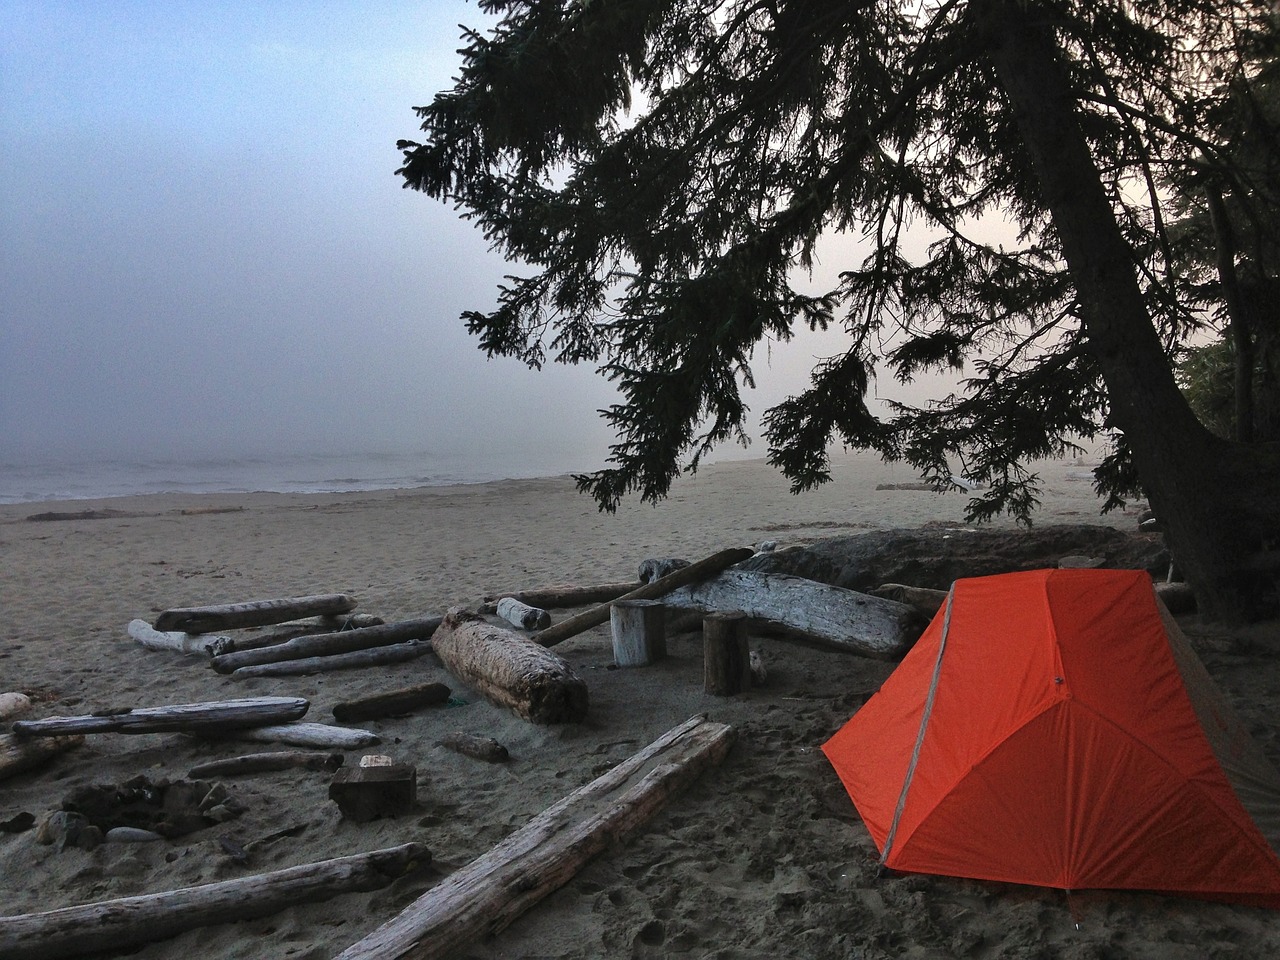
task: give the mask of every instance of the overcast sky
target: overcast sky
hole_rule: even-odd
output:
[[[608,386],[588,367],[530,372],[514,361],[487,361],[457,319],[463,309],[488,309],[506,265],[450,207],[400,188],[395,140],[418,133],[413,107],[449,85],[459,65],[459,23],[483,23],[475,4],[453,0],[418,2],[72,2],[0,2],[0,459],[344,451],[461,450],[474,443],[537,443],[604,454],[610,434],[594,412],[613,399]],[[800,387],[821,343],[759,353],[753,415]]]

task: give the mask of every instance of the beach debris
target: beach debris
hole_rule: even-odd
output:
[[[704,691],[715,696],[732,696],[746,691],[751,685],[750,659],[746,629],[747,618],[744,613],[736,611],[709,613],[704,620]]]
[[[63,799],[60,810],[84,818],[105,836],[118,826],[148,831],[168,839],[177,838],[238,817],[246,811],[244,805],[233,797],[222,783],[215,781],[180,779],[171,781],[166,779],[153,780],[143,774],[119,784],[94,784],[80,787]]]
[[[256,649],[280,644],[297,637],[325,633],[331,633],[383,625],[386,621],[376,615],[359,613],[312,617],[288,622],[260,633],[252,633],[247,635],[218,637],[211,640],[209,652],[215,657],[233,652]]]
[[[615,663],[620,667],[632,667],[648,665],[666,658],[666,607],[661,600],[616,600],[611,607],[611,635]]]
[[[387,960],[404,957],[441,957],[455,954],[475,939],[501,931],[525,911],[573,878],[593,857],[637,831],[673,797],[693,783],[705,770],[723,761],[733,741],[734,729],[697,716],[678,726],[588,784],[565,796],[482,856],[444,878],[392,919],[341,953],[338,960]]]
[[[112,843],[146,843],[160,841],[165,839],[162,835],[153,831],[141,828],[122,826],[107,830],[104,837],[105,842]]]
[[[680,587],[695,583],[722,572],[727,568],[752,556],[753,550],[746,548],[731,548],[717,553],[671,573],[650,583],[644,584],[616,600],[658,599]],[[604,603],[533,635],[534,639],[544,646],[552,646],[608,621],[611,615],[609,603]]]
[[[352,723],[407,714],[420,707],[443,705],[450,699],[451,689],[443,683],[429,683],[386,692],[336,704],[332,711],[335,719],[342,723]]]
[[[712,611],[740,611],[752,619],[765,621],[828,648],[883,659],[892,659],[903,655],[919,637],[928,621],[914,608],[902,603],[798,577],[747,570],[727,570],[709,580],[673,591],[665,599],[668,606],[697,608]]]
[[[327,594],[288,598],[249,601],[236,603],[169,609],[159,614],[154,623],[157,631],[184,631],[188,633],[206,633],[222,630],[275,624],[313,615],[329,615],[346,613],[354,609],[358,602],[347,594]]]
[[[755,553],[770,553],[776,550],[778,546],[778,541],[774,540],[766,540],[760,542],[755,545]]]
[[[527,630],[544,629],[552,624],[550,614],[544,609],[528,605],[512,597],[504,597],[495,604],[495,613],[512,625]]]
[[[429,642],[414,640],[408,642],[391,644],[349,652],[266,663],[237,668],[230,674],[233,679],[276,676],[301,675],[407,662],[432,650]]]
[[[126,629],[129,636],[147,649],[154,650],[173,651],[191,655],[211,656],[216,646],[220,643],[228,644],[232,642],[229,637],[205,634],[192,634],[182,631],[159,631],[153,628],[151,624],[141,618],[135,618],[129,622]]]
[[[307,658],[331,656],[416,640],[429,640],[442,620],[439,616],[428,617],[330,633],[299,636],[278,644],[255,649],[241,650],[213,657],[210,664],[220,673],[230,673],[243,667]]]
[[[80,734],[109,732],[127,734],[166,732],[200,733],[208,730],[223,731],[245,727],[266,726],[298,719],[306,713],[310,705],[307,699],[290,697],[258,697],[242,699],[135,708],[74,717],[61,717],[14,722],[14,733],[23,736],[60,737]]]
[[[291,769],[334,771],[343,764],[345,757],[340,753],[321,753],[306,751],[276,751],[272,752],[250,754],[208,762],[194,766],[187,774],[189,779],[201,779],[229,777]]]
[[[486,595],[478,611],[483,614],[496,614],[496,603],[506,596],[532,606],[547,609],[560,609],[609,602],[637,589],[641,584],[636,582],[589,585],[554,585],[535,589]]]
[[[28,515],[25,520],[37,522],[112,519],[124,519],[142,516],[140,513],[110,509],[91,509],[80,511],[55,511],[45,512]]]
[[[520,716],[535,723],[576,723],[585,719],[588,706],[587,686],[566,661],[527,637],[505,628],[490,624],[477,615],[458,609],[449,612],[432,639],[434,650],[449,672],[474,688],[493,703],[508,708]]]
[[[55,845],[60,853],[69,848],[76,848],[88,851],[93,850],[103,842],[103,833],[100,828],[90,823],[87,817],[74,811],[58,810],[49,813],[37,824],[35,838],[40,845]]]
[[[868,591],[871,595],[907,604],[915,608],[924,616],[932,618],[942,606],[949,591],[894,583],[886,583]]]
[[[41,766],[60,753],[83,744],[84,736],[65,736],[33,739],[13,734],[0,734],[0,782],[15,775]]]
[[[169,938],[200,927],[268,916],[293,905],[323,901],[341,894],[383,889],[399,878],[420,870],[430,863],[430,850],[420,843],[409,844],[292,867],[253,876],[29,914],[0,917],[0,955],[9,960],[53,960],[109,950],[115,951]]]
[[[384,755],[365,755],[358,765],[340,768],[334,775],[328,789],[328,797],[336,803],[343,818],[355,822],[366,822],[383,817],[393,817],[409,812],[416,802],[416,769],[413,765],[393,762],[392,758]]]
[[[510,757],[508,749],[494,738],[486,737],[456,731],[446,734],[437,741],[438,744],[463,755],[491,763],[508,761]]]
[[[15,691],[11,692],[0,693],[0,721],[10,720],[24,715],[29,712],[32,706],[32,700],[25,694]]]
[[[649,558],[642,561],[639,565],[639,579],[643,584],[651,583],[676,571],[690,566],[690,562],[684,559],[674,558]]]
[[[232,739],[259,742],[274,742],[303,747],[341,749],[357,749],[381,743],[379,736],[367,730],[310,722],[293,722],[282,724],[230,731],[225,736]],[[202,736],[212,738],[218,735],[211,731],[199,731]]]

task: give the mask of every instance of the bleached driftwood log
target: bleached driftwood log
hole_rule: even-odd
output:
[[[750,659],[746,631],[746,615],[738,612],[718,612],[707,615],[704,621],[704,689],[706,693],[718,696],[731,696],[744,692],[750,687],[751,677]]]
[[[208,762],[194,766],[187,774],[188,779],[211,779],[291,769],[299,769],[333,771],[342,765],[345,759],[341,753],[321,753],[305,751],[278,751],[274,752],[250,754]]]
[[[668,606],[697,608],[709,611],[741,611],[751,618],[775,624],[825,647],[890,660],[904,654],[918,638],[927,622],[914,608],[904,604],[794,576],[731,569],[708,581],[669,593],[665,599]]]
[[[355,608],[357,601],[347,594],[326,594],[289,598],[285,598],[183,608],[172,608],[161,613],[154,622],[155,629],[162,631],[184,631],[190,633],[205,633],[221,630],[259,626],[279,623],[313,615],[328,615],[345,613]]]
[[[287,868],[253,876],[48,911],[0,918],[0,955],[9,960],[49,960],[129,947],[169,938],[195,928],[270,915],[295,904],[324,901],[342,893],[378,890],[430,863],[430,850],[416,842],[399,846]]]
[[[727,568],[752,556],[754,551],[746,548],[732,548],[720,552],[637,588],[616,599],[621,600],[657,599],[680,587],[695,583],[720,573]],[[610,620],[610,603],[604,603],[542,631],[533,637],[539,644],[549,647]]]
[[[83,736],[73,736],[31,739],[11,734],[0,734],[0,780],[40,766],[58,754],[83,744]]]
[[[406,662],[420,657],[431,649],[430,643],[415,640],[403,643],[396,643],[343,653],[293,659],[241,667],[231,673],[232,679],[243,679],[257,677],[303,675]]]
[[[508,629],[489,624],[478,616],[459,610],[451,610],[432,639],[434,650],[449,671],[493,702],[535,723],[581,722],[585,717],[588,705],[587,686],[565,660],[526,637]]]
[[[297,637],[325,633],[331,633],[383,625],[385,621],[376,615],[357,613],[313,617],[290,621],[259,633],[220,637],[210,644],[210,654],[217,656],[238,651],[250,650],[280,644]]]
[[[615,663],[620,667],[646,666],[666,657],[665,605],[659,600],[620,600],[614,602],[611,608],[611,634]]]
[[[289,723],[246,729],[229,732],[226,736],[232,739],[257,742],[272,742],[304,747],[338,749],[355,749],[375,745],[381,742],[376,734],[365,730],[312,722],[294,722]],[[202,730],[201,735],[208,737],[213,735]]]
[[[340,954],[337,960],[392,960],[411,957],[420,960],[450,956],[479,937],[501,931],[526,910],[568,882],[592,857],[637,831],[672,798],[725,757],[733,740],[733,728],[695,716],[588,784],[564,797],[486,854],[442,880],[391,920]]]
[[[181,631],[158,631],[143,619],[135,618],[127,626],[127,634],[145,648],[155,650],[174,651],[190,655],[211,656],[219,643],[232,643],[229,637],[207,634],[193,634]]]
[[[554,585],[536,589],[486,595],[485,602],[480,609],[480,613],[496,613],[496,603],[507,596],[529,605],[546,609],[558,609],[603,603],[616,599],[641,586],[638,582],[592,585]]]
[[[891,583],[886,583],[870,591],[871,595],[907,604],[918,610],[922,616],[932,618],[946,601],[949,591]]]
[[[114,713],[14,722],[14,732],[24,736],[63,736],[73,734],[112,732],[118,733],[199,732],[206,730],[226,730],[284,723],[301,717],[308,711],[309,701],[302,698],[276,697],[259,697],[235,700],[203,702],[131,709]]]
[[[442,619],[437,616],[332,633],[300,636],[279,644],[257,649],[238,651],[214,657],[210,663],[219,673],[230,673],[243,667],[311,657],[330,656],[415,640],[426,640],[430,638]]]
[[[32,705],[30,698],[21,692],[12,691],[0,694],[0,721],[9,720],[29,712]]]
[[[332,711],[335,719],[342,723],[350,723],[406,714],[420,707],[437,705],[446,703],[451,695],[451,689],[443,683],[430,683],[391,691],[337,704]]]
[[[511,624],[526,630],[544,629],[550,625],[551,621],[550,615],[546,610],[532,606],[510,597],[504,597],[497,602],[495,609],[497,615]]]

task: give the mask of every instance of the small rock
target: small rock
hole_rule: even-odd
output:
[[[105,837],[106,842],[121,843],[142,843],[159,841],[164,839],[161,835],[152,831],[133,827],[121,826],[112,828],[106,832]]]

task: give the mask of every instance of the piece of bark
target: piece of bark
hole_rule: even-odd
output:
[[[245,635],[220,637],[210,645],[210,653],[215,657],[233,652],[256,649],[281,644],[297,637],[326,633],[332,633],[383,625],[384,619],[373,614],[348,613],[343,614],[313,617],[287,622],[271,629]]]
[[[917,640],[928,622],[916,609],[901,603],[789,575],[743,570],[728,570],[708,581],[672,592],[665,599],[668,606],[697,608],[708,611],[740,611],[753,619],[775,624],[824,647],[881,659],[893,659],[902,656]]]
[[[229,738],[244,741],[281,743],[296,746],[338,749],[357,749],[381,743],[380,736],[365,730],[312,722],[294,722],[284,724],[233,731],[227,734]],[[210,733],[202,732],[203,736],[210,737]]]
[[[479,610],[483,613],[496,613],[496,603],[507,596],[529,605],[546,609],[558,609],[603,603],[616,599],[636,589],[641,585],[637,582],[591,585],[556,585],[530,590],[486,595],[485,602]]]
[[[704,621],[704,689],[706,693],[718,696],[731,696],[744,692],[750,687],[751,677],[750,660],[746,627],[747,618],[744,614],[736,612],[720,612],[709,614]]]
[[[211,664],[218,673],[230,673],[243,667],[314,657],[328,656],[416,640],[429,640],[442,619],[438,616],[417,619],[352,630],[295,637],[283,643],[257,649],[239,651],[213,657]]]
[[[587,686],[566,661],[527,637],[505,628],[490,624],[478,616],[454,609],[445,618],[432,640],[435,652],[449,671],[495,704],[502,706],[535,723],[573,723],[585,720],[588,704]]]
[[[251,627],[279,623],[313,615],[328,615],[345,613],[355,608],[357,601],[347,594],[326,594],[298,597],[251,601],[238,603],[169,609],[161,613],[154,622],[155,629],[161,631],[184,631],[190,633],[206,633],[220,630]]]
[[[131,734],[163,732],[200,732],[206,730],[224,730],[278,724],[297,719],[306,713],[310,704],[306,699],[285,697],[258,697],[235,700],[203,702],[131,709],[122,712],[15,722],[13,732],[26,736],[63,736],[73,734],[110,732]]]
[[[230,675],[234,680],[259,677],[302,675],[406,662],[418,658],[432,649],[429,643],[414,640],[347,652],[246,666],[235,669]]]
[[[611,634],[615,663],[620,667],[646,666],[666,657],[665,606],[660,600],[618,600],[611,607]]]
[[[253,876],[41,912],[0,918],[0,955],[9,960],[47,960],[136,946],[169,938],[196,928],[268,916],[292,905],[319,902],[344,893],[378,890],[430,863],[430,851],[420,843],[409,844],[292,867]]]
[[[211,656],[219,643],[231,643],[230,637],[207,634],[193,634],[181,631],[158,631],[143,619],[135,618],[127,626],[127,634],[144,647],[151,650],[174,651],[190,655]]]
[[[529,630],[544,629],[550,625],[551,621],[550,615],[546,610],[532,606],[510,597],[504,597],[498,601],[495,607],[495,613],[509,623],[522,629]]]
[[[944,604],[948,595],[948,591],[893,583],[886,583],[870,591],[870,595],[903,603],[913,607],[926,617],[932,618]]]
[[[206,780],[293,769],[332,771],[343,765],[345,757],[339,753],[320,753],[304,751],[279,751],[251,754],[207,762],[194,767],[187,773],[187,780]]]
[[[83,744],[83,736],[71,736],[31,739],[11,734],[0,734],[0,781],[17,774],[39,767],[58,754]]]
[[[336,960],[390,960],[413,957],[417,960],[453,956],[476,939],[499,932],[536,903],[571,880],[587,862],[608,847],[627,838],[651,819],[669,800],[695,781],[704,771],[722,761],[733,742],[733,728],[696,717],[675,728],[590,783],[570,793],[478,859],[446,877],[392,919],[341,953]]]
[[[495,739],[459,732],[452,732],[439,739],[437,743],[463,755],[489,762],[505,762],[509,760],[509,750]]]
[[[693,584],[722,572],[728,567],[752,556],[754,551],[746,548],[732,548],[718,553],[676,571],[651,583],[645,584],[616,599],[623,600],[658,599],[678,588]],[[544,646],[552,646],[609,620],[611,604],[605,603],[566,620],[534,635],[534,639]]]
[[[22,693],[14,691],[0,694],[0,721],[9,720],[23,715],[30,711],[32,703],[29,697]]]
[[[332,711],[336,720],[343,723],[352,723],[407,714],[420,707],[440,705],[447,702],[451,694],[450,688],[443,683],[430,683],[387,692],[337,704]]]

